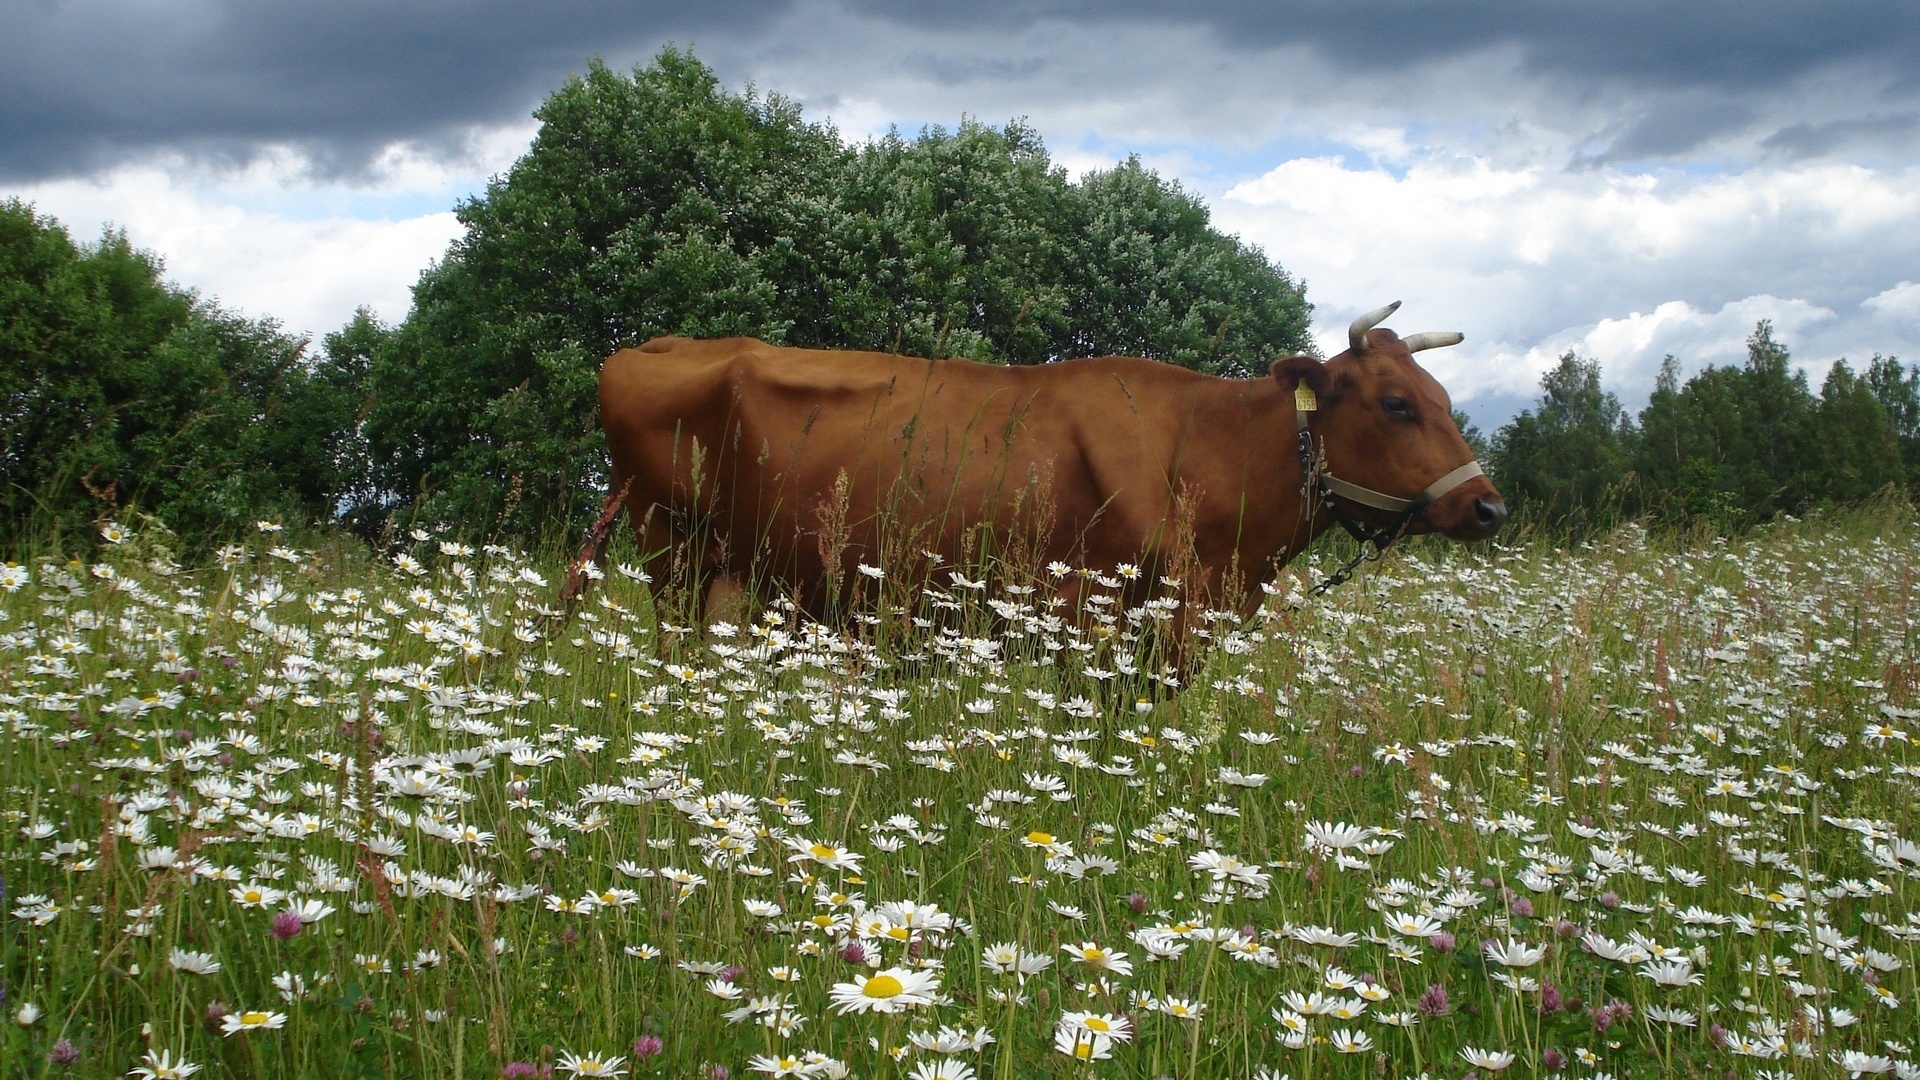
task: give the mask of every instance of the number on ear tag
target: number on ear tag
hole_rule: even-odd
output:
[[[1305,383],[1296,383],[1295,394],[1296,410],[1301,411],[1317,411],[1318,405],[1317,397],[1312,388]]]

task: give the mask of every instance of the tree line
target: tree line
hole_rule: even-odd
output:
[[[1830,366],[1817,396],[1765,320],[1749,336],[1745,364],[1705,367],[1682,382],[1677,358],[1666,356],[1647,405],[1634,417],[1602,386],[1598,362],[1569,352],[1542,378],[1540,399],[1492,436],[1486,455],[1490,471],[1519,517],[1537,526],[1577,533],[1635,518],[1732,530],[1783,514],[1800,514],[1817,507],[1854,505],[1882,492],[1909,492],[1920,479],[1920,372],[1877,353],[1858,374],[1844,358]]]
[[[86,536],[98,518],[136,508],[168,524],[190,550],[203,550],[262,519],[336,522],[377,543],[415,524],[446,523],[473,537],[530,543],[588,521],[606,481],[594,396],[600,359],[660,334],[760,337],[770,342],[1031,364],[1079,356],[1130,353],[1228,376],[1259,373],[1273,356],[1311,349],[1305,287],[1263,252],[1213,228],[1204,202],[1134,160],[1072,180],[1027,125],[974,122],[852,144],[781,96],[728,92],[693,55],[670,49],[628,74],[595,65],[545,100],[530,150],[456,211],[465,231],[417,283],[407,319],[390,327],[363,310],[316,345],[165,281],[159,260],[111,232],[90,246],[17,200],[0,206],[0,543]],[[1485,457],[1522,514],[1558,526],[1600,525],[1628,514],[1736,523],[1919,480],[1915,374],[1878,356],[1861,376],[1839,364],[1816,399],[1763,325],[1746,368],[1709,369],[1680,384],[1673,362],[1637,421],[1601,388],[1595,364],[1570,355],[1545,379],[1541,403],[1495,433]]]

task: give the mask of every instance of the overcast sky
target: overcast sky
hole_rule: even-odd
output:
[[[324,334],[364,303],[391,321],[405,316],[411,283],[458,231],[449,209],[514,160],[532,135],[531,109],[594,55],[618,67],[644,62],[669,40],[691,48],[729,84],[782,91],[851,138],[934,123],[1028,117],[1057,159],[1078,173],[1134,154],[1208,199],[1218,225],[1258,245],[1307,284],[1319,335],[1331,352],[1354,313],[1403,298],[1397,330],[1461,329],[1467,344],[1422,356],[1484,425],[1526,403],[1542,370],[1569,347],[1602,360],[1612,387],[1637,404],[1668,351],[1690,367],[1738,361],[1754,321],[1765,317],[1816,376],[1835,357],[1920,356],[1920,4],[1634,0],[1574,5],[1525,0],[1172,3],[1147,0],[861,3],[460,2],[456,0],[0,0],[0,194],[26,197],[88,239],[110,221],[165,258],[171,277],[249,315],[273,315],[295,330]]]

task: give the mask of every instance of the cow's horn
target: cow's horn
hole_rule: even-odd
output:
[[[1401,339],[1411,353],[1428,349],[1452,346],[1461,343],[1464,339],[1464,335],[1458,332],[1420,332]]]
[[[1366,333],[1392,315],[1401,305],[1401,301],[1395,301],[1383,307],[1362,315],[1351,323],[1349,329],[1349,339],[1352,352],[1362,352],[1366,347]]]

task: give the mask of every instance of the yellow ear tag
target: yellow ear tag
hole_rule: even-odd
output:
[[[1318,407],[1317,397],[1311,387],[1305,383],[1296,383],[1295,394],[1295,402],[1297,411],[1317,411]]]

